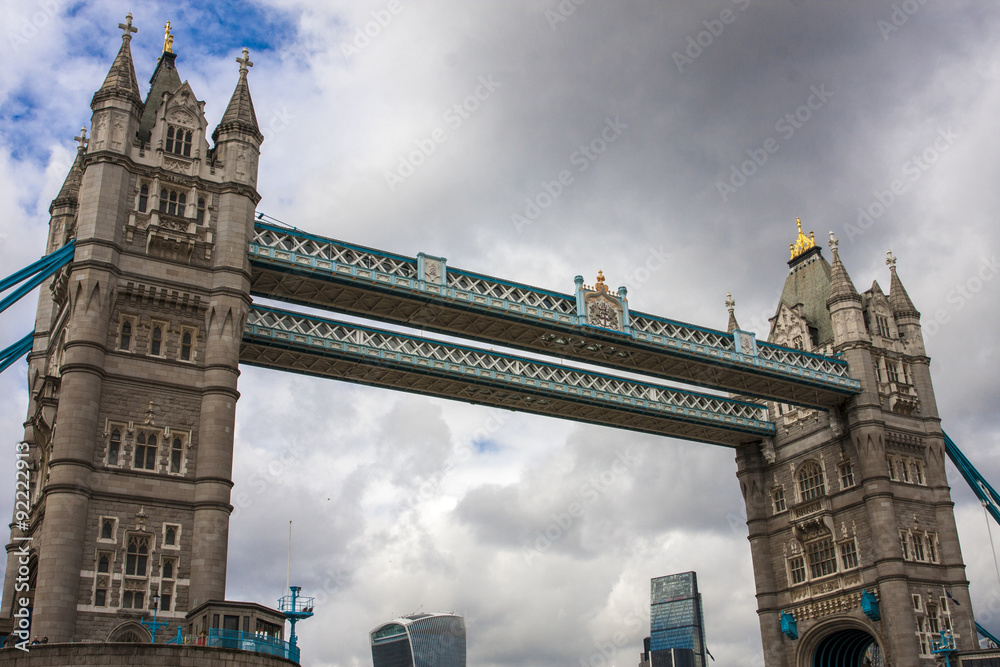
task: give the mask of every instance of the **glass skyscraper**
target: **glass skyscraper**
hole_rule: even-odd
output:
[[[706,652],[701,597],[698,591],[696,573],[688,572],[651,579],[651,620],[649,654],[651,667],[706,667]]]
[[[466,667],[466,636],[464,619],[460,616],[443,613],[420,613],[402,617],[376,627],[370,634],[371,647],[374,667]]]

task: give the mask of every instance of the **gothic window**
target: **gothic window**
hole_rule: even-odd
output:
[[[163,327],[157,324],[152,327],[150,339],[150,354],[153,356],[161,356],[162,343],[163,337]]]
[[[160,593],[159,609],[162,611],[171,611],[172,609],[173,591],[174,587],[173,583],[162,583]]]
[[[773,489],[772,493],[772,497],[774,509],[774,513],[777,514],[786,511],[786,503],[784,490],[782,486],[778,486]]]
[[[913,594],[912,597],[913,607],[914,611],[918,612],[922,610],[922,600],[920,594]],[[920,629],[918,626],[918,631]]]
[[[929,630],[931,633],[938,634],[940,631],[940,620],[938,612],[938,607],[936,604],[928,603],[926,608]]]
[[[896,362],[890,360],[886,360],[886,365],[888,381],[894,383],[899,383],[899,377],[898,368]]]
[[[157,438],[155,434],[148,434],[141,432],[136,436],[135,461],[135,468],[139,469],[152,470],[156,470]]]
[[[191,153],[192,131],[179,127],[168,125],[165,147],[166,152],[189,157]]]
[[[889,477],[892,481],[897,479],[896,475],[895,460],[891,457],[887,457],[886,461],[887,463]]]
[[[176,548],[179,543],[180,526],[173,524],[164,524],[164,531],[163,544],[164,548]]]
[[[159,212],[183,217],[185,213],[186,199],[186,194],[175,190],[168,190],[165,188],[161,189],[159,204]]]
[[[182,472],[183,451],[183,443],[180,437],[174,437],[171,445],[170,456],[170,466],[169,471],[172,473],[178,474]]]
[[[797,556],[789,559],[789,570],[792,584],[794,585],[805,582],[806,574],[804,560],[802,556]]]
[[[812,578],[818,578],[837,572],[837,552],[831,539],[827,538],[812,542],[807,545],[807,552],[810,568],[810,573]]]
[[[145,594],[144,591],[124,591],[122,595],[122,607],[132,609],[144,609]]]
[[[800,468],[797,476],[801,500],[806,501],[821,497],[825,494],[825,489],[821,467],[816,461],[809,461]]]
[[[161,578],[171,580],[175,579],[175,560],[171,558],[162,558]]]
[[[848,461],[840,465],[841,486],[845,489],[855,486],[855,482],[852,462]]]
[[[902,556],[903,560],[910,560],[909,542],[907,534],[904,532],[900,532],[900,540]]]
[[[938,559],[936,540],[936,533],[927,533],[926,548],[927,546],[927,561],[937,563]]]
[[[107,589],[103,587],[99,587],[95,589],[94,598],[94,606],[101,607],[105,607],[107,603]]]
[[[901,458],[897,462],[898,478],[902,481],[908,483],[910,482],[909,472],[906,460]]]
[[[105,552],[101,552],[98,554],[97,565],[97,573],[110,573],[111,554]]]
[[[910,465],[913,482],[917,484],[924,485],[925,483],[923,469],[923,463],[915,458]]]
[[[147,183],[141,183],[137,205],[137,210],[140,212],[145,213],[148,205],[149,187]]]
[[[118,428],[114,428],[109,437],[107,460],[108,465],[118,465],[121,446],[121,434]]]
[[[191,361],[192,357],[192,346],[194,338],[193,332],[189,329],[182,329],[179,357],[183,361]]]
[[[198,225],[204,224],[205,220],[206,208],[206,203],[204,197],[199,197],[197,201],[196,221]]]
[[[105,517],[101,519],[100,538],[102,540],[115,540],[115,519]]]
[[[142,535],[130,535],[128,538],[126,560],[125,574],[129,576],[146,577],[148,572],[148,561],[150,537]]]
[[[876,323],[879,335],[885,338],[890,338],[890,332],[888,320],[886,316],[882,315],[876,315]]]
[[[847,570],[859,567],[858,566],[858,562],[857,549],[854,540],[849,540],[841,543],[840,544],[842,570]]]
[[[120,327],[119,344],[118,346],[119,350],[129,351],[131,347],[132,332],[132,322],[129,320],[123,320]]]

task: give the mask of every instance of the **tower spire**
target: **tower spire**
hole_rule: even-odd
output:
[[[734,330],[740,329],[734,313],[735,301],[732,297],[731,293],[727,293],[725,304],[728,310],[729,318],[727,329],[727,333],[733,333]]]
[[[898,277],[896,269],[896,259],[890,249],[887,253],[886,264],[889,266],[891,275],[890,288],[888,299],[894,315],[898,317],[910,316],[919,318],[920,314],[916,309],[909,296]]]
[[[243,131],[255,137],[258,143],[263,140],[263,136],[260,132],[255,114],[247,78],[249,68],[255,65],[250,61],[248,48],[244,47],[242,51],[242,57],[235,60],[240,64],[238,82],[228,106],[218,126],[213,134],[213,139],[217,138],[220,133],[230,130]]]
[[[132,16],[130,12],[126,17],[125,23],[118,24],[119,28],[123,30],[121,47],[101,88],[95,93],[91,106],[95,108],[98,103],[109,98],[124,98],[134,103],[140,109],[142,105],[137,79],[130,49],[130,42],[133,33],[137,33],[137,28],[132,26]]]
[[[830,291],[827,302],[828,306],[833,303],[845,300],[861,302],[861,298],[854,285],[839,255],[839,241],[831,230],[829,244],[833,258],[831,268]]]

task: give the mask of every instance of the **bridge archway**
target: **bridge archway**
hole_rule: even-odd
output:
[[[802,640],[796,664],[800,667],[884,667],[885,663],[881,643],[874,629],[865,623],[852,619],[837,619],[814,627]]]

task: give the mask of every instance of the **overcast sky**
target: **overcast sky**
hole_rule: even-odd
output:
[[[162,47],[163,24],[173,22],[179,75],[191,84],[214,128],[236,83],[240,48],[251,50],[250,87],[265,140],[259,167],[260,211],[311,232],[413,256],[419,251],[448,258],[450,265],[569,293],[577,273],[591,282],[600,268],[612,286],[627,284],[631,308],[716,328],[726,327],[725,294],[733,292],[739,322],[763,337],[784,280],[796,216],[823,241],[833,229],[857,289],[888,284],[885,250],[897,255],[899,275],[921,313],[943,426],[985,474],[1000,481],[998,394],[1000,150],[1000,6],[967,0],[787,0],[376,2],[186,2],[3,2],[0,64],[0,275],[43,253],[50,206],[75,153],[74,135],[90,121],[89,103],[121,44],[117,25],[131,9],[138,32],[131,44],[143,93]],[[708,645],[720,665],[762,665],[746,527],[731,450],[244,367],[237,423],[228,596],[270,604],[283,592],[289,518],[293,519],[292,580],[317,599],[316,617],[300,625],[304,665],[370,665],[369,629],[413,610],[452,610],[466,617],[470,666],[635,664],[648,626],[649,578],[696,569],[703,592]],[[978,620],[1000,631],[1000,589],[981,508],[949,467]],[[27,402],[24,361],[0,377],[0,430],[10,450],[0,460],[6,513],[12,501],[13,461]],[[0,347],[12,343],[33,327],[33,297],[0,317]],[[563,529],[553,522],[575,501],[586,511]],[[538,196],[565,172],[566,183],[553,200]]]

